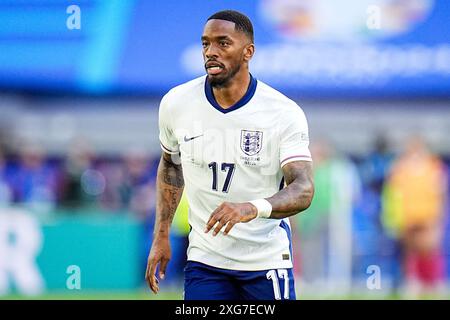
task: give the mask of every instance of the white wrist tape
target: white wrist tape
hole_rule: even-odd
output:
[[[265,199],[259,199],[250,201],[248,201],[252,204],[257,208],[257,217],[260,218],[269,218],[271,214],[272,210],[272,206],[269,201],[268,201]]]

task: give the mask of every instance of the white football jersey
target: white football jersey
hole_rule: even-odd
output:
[[[215,100],[211,87],[206,80],[206,75],[171,89],[162,99],[159,111],[160,140],[162,149],[167,153],[176,155],[180,153],[186,193],[189,205],[189,213],[188,218],[191,229],[189,237],[188,260],[200,262],[215,267],[234,270],[261,270],[283,268],[292,268],[292,251],[289,219],[275,219],[257,218],[247,223],[237,223],[226,236],[223,233],[225,226],[217,236],[213,236],[213,228],[207,235],[204,231],[211,214],[223,201],[239,203],[272,196],[284,186],[282,167],[292,161],[311,161],[307,121],[301,108],[294,102],[274,89],[252,77],[248,90],[244,97],[229,109],[222,109]]]

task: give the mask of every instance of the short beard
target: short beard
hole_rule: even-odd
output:
[[[221,79],[213,79],[212,77],[208,76],[208,81],[212,87],[217,88],[215,89],[223,88],[227,87],[232,78],[239,72],[241,66],[239,63],[236,68],[232,69],[230,73],[225,77]]]

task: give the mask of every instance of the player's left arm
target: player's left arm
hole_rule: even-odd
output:
[[[269,218],[278,219],[289,217],[307,209],[311,204],[314,194],[314,189],[312,163],[311,161],[295,161],[287,164],[282,168],[286,183],[287,186],[272,196],[266,199],[272,206],[272,211]]]
[[[296,214],[306,209],[310,206],[314,193],[314,188],[312,168],[312,161],[293,161],[283,166],[283,172],[287,186],[272,196],[265,199],[272,206],[272,210],[268,218],[275,219],[282,219]],[[248,222],[254,219],[258,216],[258,210],[256,206],[249,202],[239,203],[224,202],[212,213],[207,223],[205,231],[207,234],[215,225],[213,236],[217,235],[222,228],[226,225],[224,232],[225,236],[237,222]]]

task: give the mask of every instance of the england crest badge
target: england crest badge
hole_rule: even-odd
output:
[[[261,149],[262,145],[262,142],[263,132],[259,131],[241,130],[241,149],[245,154],[249,156],[253,156],[259,153]]]

